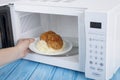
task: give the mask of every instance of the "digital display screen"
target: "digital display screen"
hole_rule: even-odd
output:
[[[102,27],[102,23],[100,22],[90,22],[90,28],[92,28],[101,29]]]

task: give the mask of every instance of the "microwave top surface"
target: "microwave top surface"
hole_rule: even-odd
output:
[[[19,5],[24,5],[39,6],[45,6],[60,7],[67,7],[70,8],[68,7],[73,8],[87,9],[89,11],[93,11],[106,12],[110,10],[116,8],[114,7],[119,7],[120,5],[120,0],[18,0],[17,2],[16,0],[14,4]]]

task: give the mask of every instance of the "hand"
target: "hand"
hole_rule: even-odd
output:
[[[27,54],[30,50],[28,48],[30,44],[31,43],[35,40],[32,38],[28,38],[26,39],[20,39],[17,44],[16,46],[15,46],[18,51],[17,56],[18,59],[23,57],[27,55]]]

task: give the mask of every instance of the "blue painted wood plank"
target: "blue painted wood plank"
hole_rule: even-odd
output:
[[[85,76],[85,74],[80,72],[74,71],[67,69],[57,67],[44,64],[40,63],[38,63],[26,60],[18,60],[14,62],[13,62],[2,68],[0,68],[0,80],[89,80],[91,79],[87,79]],[[120,69],[119,69],[116,74],[115,74],[111,80],[120,80]]]
[[[53,80],[74,80],[75,76],[75,72],[73,71],[61,68],[57,68],[55,72],[55,74],[53,78]]]
[[[6,79],[16,67],[21,61],[22,60],[18,60],[16,61],[11,63],[6,65],[7,66],[5,66],[1,68],[0,69],[0,80],[6,80]]]
[[[57,67],[53,77],[52,80],[92,80],[87,78],[86,78],[84,73],[80,72],[67,69]]]
[[[8,77],[8,78],[5,79],[8,80],[28,80],[29,78],[32,74],[38,65],[39,64],[31,61],[26,60],[22,60],[22,61],[14,70]]]
[[[30,78],[29,80],[52,80],[53,74],[54,76],[54,72],[56,69],[56,67],[48,65],[43,64],[39,64],[39,65],[36,69],[33,74]]]
[[[76,75],[76,79],[74,80],[91,80],[93,79],[89,79],[85,77],[85,73],[81,72],[76,72],[75,75]]]
[[[118,69],[118,70],[114,75],[111,80],[120,80],[120,69]]]
[[[77,72],[70,70],[62,68],[57,68],[55,72],[52,80],[76,80],[76,76],[77,77],[75,73]]]
[[[89,80],[91,79],[86,79],[84,74],[79,72],[74,71],[62,68],[52,66],[43,64],[39,64],[39,65],[36,69],[33,74],[30,78],[29,80]]]

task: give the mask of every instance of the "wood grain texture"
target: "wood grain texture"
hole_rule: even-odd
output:
[[[28,80],[29,78],[32,74],[38,65],[38,63],[32,62],[26,60],[22,60],[22,62],[18,65],[17,66],[8,77],[8,78],[5,79],[7,80]]]
[[[50,65],[39,64],[39,65],[36,69],[33,74],[30,78],[29,80],[51,80],[54,74],[54,72],[56,68],[57,67],[49,66]]]
[[[18,60],[16,61],[11,63],[1,68],[0,69],[0,80],[6,80],[6,77],[7,79],[12,72],[13,72],[17,65],[21,63],[22,61],[23,60]]]
[[[22,60],[18,60],[9,64],[4,67],[0,68],[0,80],[89,80],[91,79],[87,79],[85,76],[85,74],[80,72],[74,71],[67,69],[57,67],[48,65],[46,64],[39,63],[27,60],[21,59]],[[120,68],[116,73],[111,80],[120,80]]]

